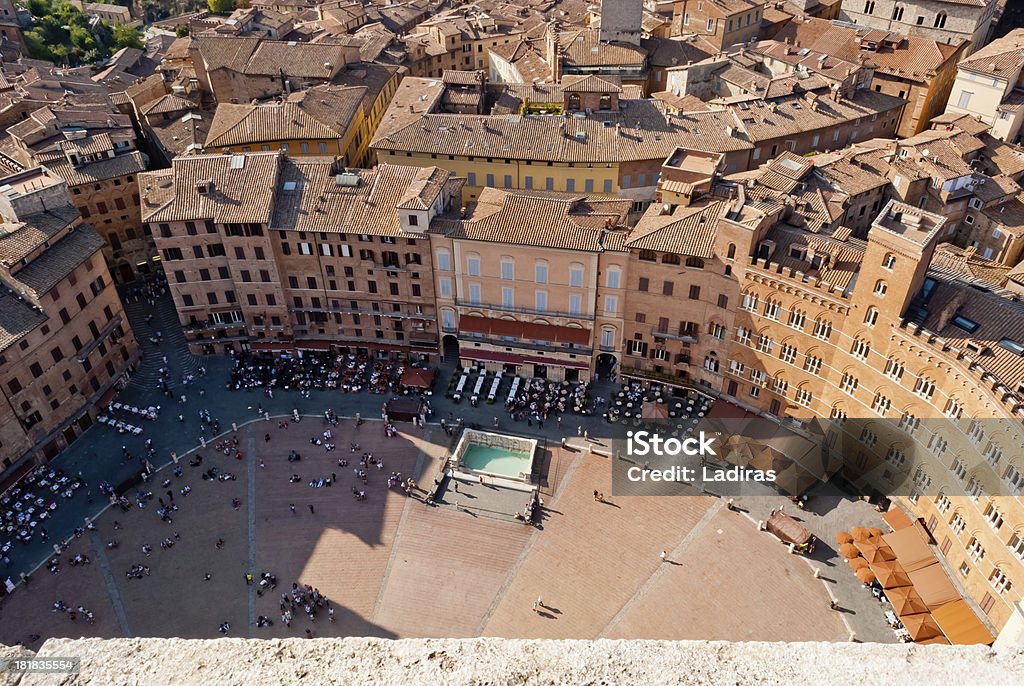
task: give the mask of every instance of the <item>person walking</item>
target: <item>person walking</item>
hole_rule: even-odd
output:
[[[313,504],[309,504],[309,507],[308,505],[311,514],[315,514],[315,510]]]
[[[662,562],[666,562],[668,561],[667,552],[663,550],[662,550],[660,554],[660,557]]]
[[[289,505],[290,511],[291,511],[293,515],[297,515],[296,508],[294,503],[290,504]]]

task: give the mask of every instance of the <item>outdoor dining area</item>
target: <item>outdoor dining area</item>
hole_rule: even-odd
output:
[[[262,388],[266,391],[291,390],[307,391],[318,390],[337,390],[343,393],[356,393],[365,391],[380,395],[395,393],[404,395],[419,394],[430,396],[437,370],[427,367],[425,361],[412,362],[399,360],[371,359],[368,355],[345,352],[337,354],[321,351],[243,353],[236,355],[227,388],[231,390]]]
[[[688,393],[682,398],[672,396],[667,388],[660,384],[635,381],[624,386],[610,399],[604,416],[607,421],[614,422],[620,421],[637,424],[646,421],[683,418],[697,422],[710,411],[712,399],[697,393]]]
[[[895,530],[887,535],[878,528],[853,527],[849,532],[839,532],[836,537],[840,553],[847,561],[851,570],[882,605],[885,619],[900,641],[944,645],[991,644],[995,639],[958,591],[928,543],[928,534],[920,524],[895,511],[886,520]]]
[[[474,407],[481,401],[491,404],[501,400],[509,411],[517,413],[521,411],[544,416],[554,413],[572,412],[583,415],[590,414],[592,410],[590,401],[589,386],[586,382],[558,381],[536,377],[532,378],[508,374],[502,371],[492,372],[480,367],[468,366],[455,371],[451,379],[446,394],[456,404],[467,398]]]
[[[101,424],[114,428],[120,433],[128,433],[134,435],[140,435],[143,431],[142,427],[132,423],[140,419],[153,421],[157,419],[161,410],[160,406],[138,407],[115,402],[108,405],[106,413],[98,416],[97,421]],[[126,416],[129,418],[123,419],[118,415]]]
[[[82,485],[81,478],[68,476],[59,470],[44,465],[38,467],[15,486],[0,496],[0,532],[2,540],[0,550],[5,557],[16,542],[26,543],[32,540],[59,505],[59,498],[70,499]]]

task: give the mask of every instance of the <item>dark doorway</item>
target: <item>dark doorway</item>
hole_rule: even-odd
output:
[[[547,365],[534,365],[534,376],[540,378],[547,378]]]
[[[614,372],[617,361],[614,355],[607,353],[602,353],[597,356],[595,371],[596,375],[601,379],[609,379]]]
[[[445,361],[453,363],[457,362],[459,358],[459,342],[456,336],[452,335],[445,335],[442,340],[442,352],[444,360]]]
[[[574,368],[567,368],[565,374],[565,380],[571,382],[579,382],[579,370]]]
[[[130,264],[123,263],[123,264],[118,265],[118,270],[121,282],[124,283],[128,283],[135,280],[135,274]]]

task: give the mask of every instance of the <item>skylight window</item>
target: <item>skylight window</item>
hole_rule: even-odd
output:
[[[961,315],[958,315],[952,318],[952,323],[956,326],[970,333],[974,333],[978,329],[980,325],[976,322]]]
[[[1024,345],[1012,339],[1004,338],[999,341],[998,345],[1003,348],[1020,356],[1024,356]]]

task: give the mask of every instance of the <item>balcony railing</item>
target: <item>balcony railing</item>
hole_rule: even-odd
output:
[[[287,308],[289,312],[322,313],[329,314],[337,313],[344,314],[356,314],[368,316],[378,316],[403,319],[419,319],[427,321],[435,321],[436,315],[421,313],[376,311],[358,308],[347,308],[341,307],[337,308],[329,307],[298,307],[290,306]]]
[[[658,331],[656,330],[651,333],[656,338],[669,339],[691,344],[695,344],[698,342],[698,338],[696,334],[681,334],[664,331]]]
[[[521,307],[515,307],[484,303],[476,303],[462,299],[456,299],[455,302],[457,306],[499,311],[503,312],[527,314],[539,316],[569,318],[593,321],[595,318],[593,314],[581,313],[575,313],[551,310],[543,310]]]
[[[518,340],[505,340],[500,338],[477,336],[466,336],[461,338],[461,343],[469,343],[474,342],[483,343],[497,347],[501,347],[525,349],[564,354],[572,354],[589,356],[593,353],[593,349],[589,347],[568,347]]]
[[[111,335],[121,323],[122,319],[120,315],[117,315],[107,323],[99,332],[95,339],[81,349],[77,354],[77,358],[79,362],[84,362],[88,357],[107,337]]]

